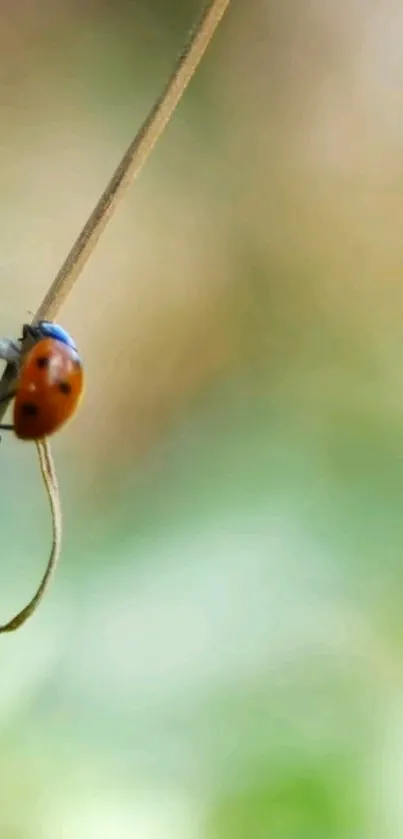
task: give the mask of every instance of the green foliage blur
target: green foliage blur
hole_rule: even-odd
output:
[[[85,363],[88,390],[79,415],[53,443],[65,513],[65,537],[61,568],[41,610],[19,633],[0,638],[0,839],[364,839],[397,839],[403,835],[400,779],[403,766],[403,560],[403,381],[401,371],[403,304],[401,42],[403,19],[396,3],[234,2],[169,128],[109,226],[62,313],[61,322],[74,333]],[[165,80],[200,7],[196,1],[38,0],[21,4],[0,0],[1,335],[18,335],[22,324],[36,308],[112,172]],[[33,446],[5,436],[0,447],[2,477],[0,610],[4,621],[26,602],[42,573],[50,543],[50,523]]]

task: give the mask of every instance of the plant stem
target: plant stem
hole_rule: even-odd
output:
[[[231,0],[210,0],[199,20],[189,34],[187,42],[165,87],[129,147],[55,278],[33,318],[33,323],[41,319],[53,320],[72,289],[115,209],[125,190],[140,172],[153,148],[169,121],[217,28]],[[0,382],[0,400],[4,398],[15,385],[15,370],[11,365],[7,365]],[[8,406],[7,401],[1,401],[0,406],[0,422]]]
[[[165,87],[130,145],[53,282],[35,315],[34,320],[53,319],[70,292],[125,191],[139,173],[170,119],[199,63],[217,27],[231,0],[212,0],[191,32],[187,42]]]

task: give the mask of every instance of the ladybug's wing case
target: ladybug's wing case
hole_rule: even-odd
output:
[[[81,398],[83,387],[83,370],[78,354],[71,346],[50,338],[44,338],[36,343],[23,361],[14,406],[14,425],[17,438],[31,440],[40,439],[53,433],[69,419],[75,411]]]

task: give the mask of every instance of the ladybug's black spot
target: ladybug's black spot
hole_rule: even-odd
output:
[[[64,394],[67,395],[71,393],[71,386],[68,381],[67,383],[66,381],[61,381],[58,386],[60,391]]]
[[[41,356],[37,358],[36,363],[38,367],[39,368],[43,369],[49,366],[49,357],[45,356]]]
[[[37,405],[33,403],[26,402],[21,405],[21,409],[24,414],[28,416],[35,416],[39,413],[39,409]]]

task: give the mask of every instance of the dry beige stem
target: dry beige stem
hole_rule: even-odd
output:
[[[211,0],[201,17],[190,33],[187,42],[165,87],[128,149],[44,298],[33,319],[33,323],[43,319],[53,320],[72,289],[124,192],[139,173],[156,143],[169,121],[200,61],[217,27],[231,0]],[[50,446],[47,440],[41,440],[36,442],[42,476],[48,496],[51,511],[53,532],[51,552],[43,578],[36,592],[28,604],[6,624],[0,626],[0,633],[10,632],[20,627],[34,612],[45,594],[60,553],[62,533],[62,519],[60,497]],[[5,397],[15,388],[16,380],[15,367],[7,365],[0,382],[0,423],[9,404]]]
[[[32,598],[24,608],[5,624],[0,625],[0,633],[10,632],[19,628],[35,611],[47,590],[52,575],[55,570],[61,549],[62,527],[62,519],[59,490],[53,460],[48,441],[44,439],[36,442],[42,478],[47,492],[51,512],[52,526],[52,544],[49,559],[43,577],[37,590]]]

